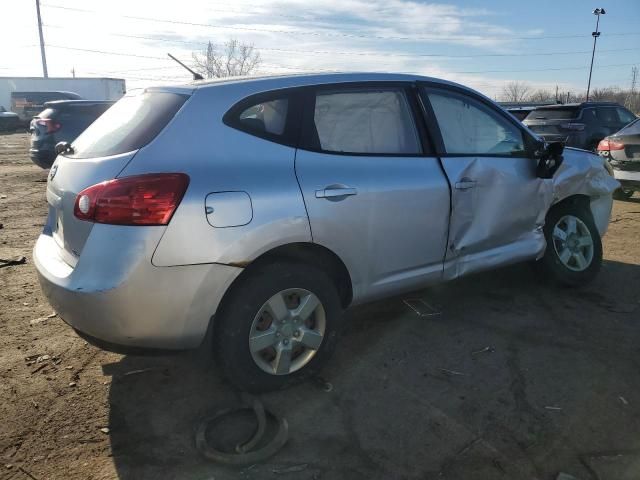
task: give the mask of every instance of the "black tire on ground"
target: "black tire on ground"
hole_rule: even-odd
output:
[[[330,277],[321,270],[312,266],[282,261],[252,267],[232,288],[214,319],[213,344],[214,356],[228,380],[241,390],[256,393],[282,389],[301,382],[317,373],[333,352],[339,332],[343,310],[337,290]],[[304,289],[316,295],[324,308],[325,318],[325,331],[323,340],[315,354],[308,363],[298,370],[285,375],[278,375],[267,373],[256,364],[249,349],[249,338],[252,322],[264,304],[276,293],[293,288]]]
[[[547,244],[544,256],[535,264],[538,270],[544,277],[562,285],[574,287],[585,285],[594,279],[600,269],[602,262],[602,245],[600,235],[594,221],[590,210],[586,206],[571,202],[565,202],[552,207],[547,215],[544,228],[544,233]],[[593,244],[593,253],[591,261],[585,269],[580,271],[572,270],[561,261],[556,247],[554,243],[553,231],[559,221],[566,216],[577,217],[587,228]]]
[[[616,189],[613,194],[613,198],[617,200],[627,200],[631,198],[633,196],[634,192],[633,190],[628,190],[622,188]]]

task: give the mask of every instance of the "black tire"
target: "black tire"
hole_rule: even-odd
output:
[[[312,266],[282,261],[252,267],[237,283],[228,294],[214,320],[213,345],[215,358],[228,380],[241,390],[256,393],[282,389],[301,382],[316,374],[333,353],[337,339],[343,311],[336,287],[326,273]],[[285,375],[270,374],[261,369],[253,359],[249,346],[249,337],[253,320],[266,302],[275,294],[286,289],[304,289],[314,294],[320,301],[324,310],[325,331],[322,342],[312,358],[300,369]]]
[[[536,264],[537,270],[547,278],[562,285],[574,287],[585,285],[594,279],[601,267],[602,261],[602,247],[601,238],[590,211],[587,207],[575,203],[567,202],[556,205],[548,212],[545,223],[544,230],[545,239],[547,243],[545,254]],[[573,270],[564,264],[560,258],[553,236],[553,230],[561,219],[566,216],[572,216],[578,218],[587,228],[593,244],[593,252],[591,261],[585,269],[579,271]]]
[[[618,189],[613,192],[613,198],[617,200],[628,200],[633,196],[634,192],[633,190],[629,190],[621,188]]]

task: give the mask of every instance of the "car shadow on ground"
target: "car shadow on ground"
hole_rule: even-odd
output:
[[[124,356],[120,362],[102,366],[111,377],[109,425],[113,459],[120,479],[173,478],[177,479],[280,478],[279,469],[295,467],[290,479],[441,478],[554,478],[558,471],[566,471],[580,478],[629,478],[640,466],[634,451],[640,448],[640,383],[638,355],[640,304],[640,266],[606,261],[601,273],[591,286],[576,290],[554,287],[538,280],[527,265],[514,266],[359,307],[348,311],[344,333],[332,360],[322,372],[323,380],[260,396],[266,406],[289,420],[290,440],[281,451],[265,463],[239,468],[223,467],[201,458],[194,445],[194,432],[200,417],[238,402],[237,392],[221,378],[206,349],[181,355],[146,357]],[[439,314],[422,316],[405,304],[406,299],[424,299]],[[601,454],[626,461],[607,462]]]

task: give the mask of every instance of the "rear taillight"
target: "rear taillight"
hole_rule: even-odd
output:
[[[74,214],[78,219],[99,223],[125,225],[167,225],[178,206],[189,184],[189,177],[181,173],[159,173],[125,177],[103,182],[86,188],[77,195],[74,207]]]
[[[37,119],[36,124],[42,126],[46,127],[46,133],[53,133],[57,131],[61,128],[61,124],[51,119]]]
[[[597,149],[599,151],[616,151],[623,150],[625,147],[623,143],[615,140],[611,140],[606,138],[599,142]]]

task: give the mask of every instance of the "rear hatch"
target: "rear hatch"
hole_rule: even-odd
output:
[[[93,226],[91,222],[79,220],[74,215],[74,205],[79,192],[92,185],[115,178],[134,157],[139,149],[150,143],[171,120],[189,97],[189,92],[163,91],[159,89],[149,89],[125,96],[87,128],[73,143],[71,150],[63,155],[59,155],[51,169],[47,189],[47,200],[49,207],[49,214],[46,228],[51,234],[60,248],[61,257],[71,266],[75,266]]]
[[[572,133],[584,129],[584,125],[577,120],[580,110],[578,107],[554,107],[547,107],[537,108],[528,114],[523,123],[536,133],[544,137],[566,137]]]

